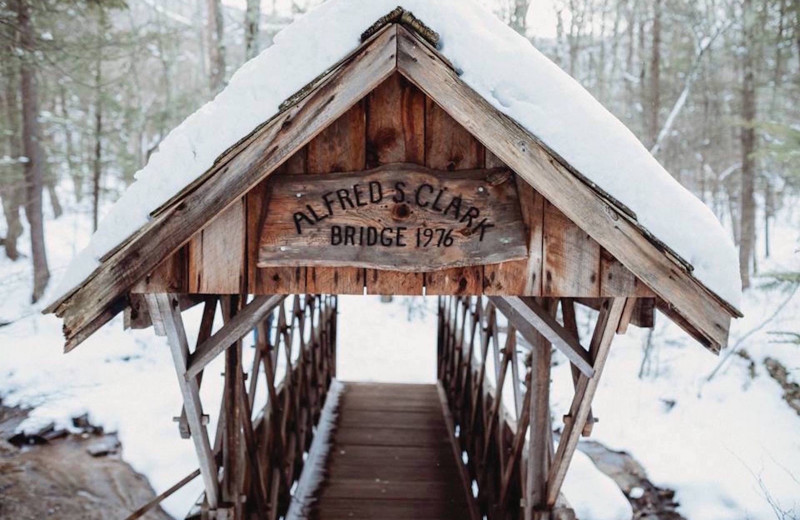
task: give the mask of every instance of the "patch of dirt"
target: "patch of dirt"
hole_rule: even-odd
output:
[[[769,374],[782,388],[784,392],[783,398],[792,409],[800,416],[800,384],[789,380],[789,374],[784,365],[774,358],[768,357],[764,360],[764,364]]]
[[[156,495],[145,478],[120,459],[118,441],[115,435],[104,434],[100,429],[87,424],[82,433],[76,434],[58,431],[46,426],[32,435],[15,435],[15,428],[27,417],[27,412],[18,408],[3,407],[0,403],[0,518],[29,519],[55,518],[62,519],[122,519]],[[159,509],[143,517],[150,520],[167,520],[172,518]],[[76,424],[83,424],[78,418]]]
[[[674,500],[675,491],[658,487],[649,480],[643,467],[628,453],[614,451],[595,441],[581,441],[578,448],[590,458],[598,469],[612,479],[625,494],[632,506],[634,520],[687,520],[676,511],[679,504]]]

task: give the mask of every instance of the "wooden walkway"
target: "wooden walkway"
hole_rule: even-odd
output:
[[[467,492],[452,438],[447,425],[436,385],[377,384],[345,383],[340,399],[336,429],[333,434],[326,469],[326,478],[319,491],[319,499],[310,512],[309,518],[324,520],[353,519],[410,519],[417,520],[470,519],[469,503],[472,499]]]

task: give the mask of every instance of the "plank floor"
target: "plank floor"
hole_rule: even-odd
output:
[[[345,383],[339,404],[337,425],[332,437],[332,444],[326,465],[326,479],[320,488],[318,500],[310,512],[309,518],[322,520],[357,519],[380,519],[387,520],[406,519],[423,520],[470,519],[467,494],[461,479],[459,463],[455,457],[436,386],[432,385]]]

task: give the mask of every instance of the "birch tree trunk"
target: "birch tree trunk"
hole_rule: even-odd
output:
[[[26,0],[17,0],[17,21],[21,47],[24,53],[20,68],[20,90],[22,105],[22,137],[24,152],[28,159],[25,163],[26,198],[25,205],[26,216],[30,226],[32,260],[34,275],[32,297],[34,303],[40,299],[44,292],[50,277],[46,254],[42,208],[42,196],[45,158],[41,142],[41,132],[38,119],[38,94],[34,68],[31,62],[34,58],[33,53],[34,36],[30,18],[30,10]]]

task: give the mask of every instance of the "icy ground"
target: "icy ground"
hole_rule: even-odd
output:
[[[656,348],[642,378],[638,378],[646,332],[634,328],[614,346],[593,410],[600,421],[594,428],[594,438],[615,449],[627,450],[644,465],[655,484],[676,490],[682,514],[691,520],[772,520],[779,510],[800,517],[800,417],[783,402],[781,388],[766,372],[762,360],[769,355],[785,364],[793,381],[800,381],[800,347],[776,342],[769,331],[800,330],[800,293],[787,301],[788,294],[778,291],[750,290],[742,303],[746,318],[734,323],[730,345],[745,349],[754,363],[734,354],[712,380],[705,380],[721,360],[704,350],[660,316],[652,340]],[[28,305],[31,275],[27,258],[14,263],[0,259],[0,322],[12,322],[0,328],[0,396],[6,404],[35,407],[32,420],[54,420],[68,426],[70,418],[88,412],[92,421],[120,434],[124,458],[160,492],[196,468],[191,442],[180,439],[173,417],[180,412],[180,396],[166,345],[150,331],[123,331],[119,317],[68,356],[63,354],[59,321]],[[341,299],[339,376],[343,379],[418,382],[435,381],[435,300],[416,300],[409,319],[408,299],[398,298],[394,304],[380,304],[377,298],[349,297]],[[630,519],[630,507],[616,487],[578,452],[564,490],[582,520]],[[50,261],[54,271],[62,269],[77,247],[84,245],[88,234],[83,217],[66,216],[47,224]],[[799,216],[786,217],[775,235],[772,269],[797,267]],[[566,361],[558,356],[553,382],[555,423],[567,410],[572,391]],[[164,504],[169,513],[181,517],[200,492],[199,479]],[[207,377],[201,394],[213,420],[216,415],[222,378]],[[200,312],[193,310],[185,317],[189,331],[196,330]],[[781,306],[775,319],[750,335]],[[220,374],[222,366],[211,366],[207,374]]]

